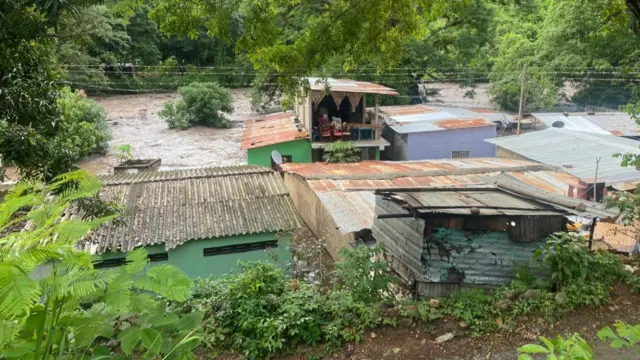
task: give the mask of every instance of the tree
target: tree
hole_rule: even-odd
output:
[[[78,146],[78,139],[83,144],[96,140],[84,137],[95,135],[94,128],[87,123],[74,123],[62,116],[58,104],[58,81],[61,73],[55,62],[55,31],[60,22],[60,18],[68,12],[75,12],[91,2],[84,1],[63,1],[27,2],[13,0],[0,3],[0,11],[3,15],[0,19],[0,154],[5,162],[17,166],[24,177],[43,177],[48,181],[57,175],[74,168],[81,157],[85,154],[83,146]]]
[[[129,23],[126,27],[126,31],[130,39],[126,53],[126,57],[128,61],[135,64],[152,65],[157,65],[162,58],[162,54],[160,50],[160,46],[162,42],[162,37],[158,29],[157,24],[148,17],[149,7],[144,7],[129,19]]]
[[[116,218],[118,213],[102,213],[95,216],[90,212],[78,211],[85,204],[99,200],[100,183],[86,172],[79,171],[58,176],[51,185],[28,181],[20,183],[9,192],[0,206],[0,286],[0,356],[27,359],[50,359],[54,358],[79,359],[89,355],[109,357],[121,352],[130,355],[136,349],[144,351],[148,357],[161,353],[176,359],[190,352],[198,343],[193,336],[203,316],[197,313],[180,316],[166,309],[166,304],[151,295],[156,294],[169,301],[185,301],[190,293],[191,280],[177,268],[167,265],[154,266],[145,272],[148,261],[146,251],[139,249],[129,253],[126,266],[108,270],[93,269],[91,254],[77,248],[78,243],[87,233]],[[111,338],[121,341],[110,349],[106,345]],[[84,215],[73,217],[68,214],[71,210]]]
[[[231,123],[222,113],[233,113],[233,99],[228,89],[222,87],[215,83],[194,83],[181,87],[177,90],[183,97],[179,100],[167,102],[164,107],[159,113],[160,117],[166,120],[170,128],[177,128],[184,129],[189,128],[195,125],[201,125],[224,128],[230,127]]]

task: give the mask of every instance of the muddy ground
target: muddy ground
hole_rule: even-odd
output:
[[[129,143],[133,149],[133,155],[138,158],[161,158],[162,162],[161,169],[171,169],[210,166],[222,166],[246,163],[246,152],[238,149],[242,133],[242,124],[245,119],[255,115],[251,109],[248,89],[232,89],[235,112],[228,117],[233,121],[233,127],[229,129],[219,129],[204,127],[196,127],[186,130],[169,129],[165,121],[159,118],[158,113],[166,101],[178,98],[177,93],[153,94],[119,95],[93,98],[105,109],[109,126],[112,132],[111,147]],[[97,174],[107,174],[117,162],[112,149],[106,156],[95,156],[82,162],[81,166]]]

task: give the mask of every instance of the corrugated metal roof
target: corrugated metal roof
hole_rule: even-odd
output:
[[[495,126],[495,123],[486,120],[482,118],[486,113],[478,113],[474,116],[470,115],[471,111],[467,111],[464,115],[456,115],[446,111],[424,105],[408,105],[404,106],[398,106],[382,107],[380,111],[386,122],[393,130],[401,134],[420,132],[427,132],[466,128],[471,128],[489,126]]]
[[[459,187],[494,187],[495,178],[503,172],[507,172],[523,182],[557,195],[568,196],[579,184],[579,179],[567,173],[536,167],[536,163],[518,160],[491,158],[472,158],[470,159],[446,159],[440,160],[396,162],[368,161],[350,164],[300,163],[283,164],[283,169],[287,172],[299,175],[306,178],[309,185],[325,206],[341,215],[333,217],[343,233],[364,229],[371,229],[374,219],[375,209],[372,198],[374,191],[380,189],[424,188]],[[479,172],[471,174],[452,175],[447,173],[465,169]],[[435,171],[441,171],[443,175],[427,175]]]
[[[543,123],[548,127],[556,127],[553,123],[561,123],[565,125],[561,129],[599,134],[603,134],[619,136],[640,136],[640,128],[631,117],[629,114],[621,112],[613,112],[611,113],[596,113],[592,115],[576,113],[569,113],[567,117],[562,113],[537,113],[531,114],[537,119]]]
[[[109,224],[95,231],[91,237],[85,241],[84,247],[100,254],[106,251],[128,251],[140,246],[164,243],[168,250],[190,240],[265,232],[275,232],[295,229],[300,225],[298,217],[286,188],[279,174],[269,169],[252,166],[238,166],[231,168],[214,168],[151,173],[127,174],[116,179],[107,177],[101,196],[106,199],[118,201],[126,206],[123,222]]]
[[[640,181],[640,172],[632,167],[621,167],[621,160],[612,156],[618,153],[632,153],[639,154],[640,142],[633,140],[611,136],[552,128],[546,130],[515,136],[503,137],[485,140],[527,158],[541,163],[558,166],[587,183],[593,183],[596,169],[596,158],[600,158],[598,169],[598,182],[605,182],[610,185],[634,181]]]
[[[328,84],[330,91],[337,92],[344,92],[361,93],[378,94],[396,96],[400,94],[394,89],[381,85],[369,82],[346,79],[337,79],[329,78],[325,79],[314,77],[306,78],[309,82],[311,90],[320,91],[324,91]]]
[[[344,192],[337,192],[318,192],[317,195],[334,220],[341,233],[347,233],[359,231],[363,229],[371,229],[372,224],[375,212],[375,196],[373,192],[366,191]]]
[[[498,189],[485,189],[487,190],[469,191],[446,191],[410,192],[392,193],[391,197],[396,198],[405,202],[419,212],[424,213],[470,214],[470,208],[475,207],[479,208],[479,216],[490,215],[558,215],[563,213],[554,209],[550,206],[509,194]]]
[[[294,122],[295,116],[294,112],[280,112],[246,120],[244,124],[243,134],[239,148],[244,150],[301,139],[308,139],[309,135],[307,131],[301,126],[299,129]]]

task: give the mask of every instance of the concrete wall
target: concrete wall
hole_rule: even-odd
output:
[[[294,174],[286,173],[284,180],[296,209],[303,219],[309,228],[317,238],[325,238],[327,250],[334,260],[340,260],[339,250],[349,246],[355,241],[355,233],[341,234],[337,229],[337,225],[328,211],[306,181],[306,180],[299,176]]]
[[[484,127],[456,129],[428,132],[414,133],[408,134],[408,141],[407,160],[438,159],[452,158],[452,151],[461,150],[471,150],[470,157],[496,157],[496,146],[483,140],[496,137],[496,127],[485,126]],[[403,159],[394,159],[397,160],[405,160]]]
[[[283,267],[292,261],[290,246],[292,239],[291,233],[280,234],[272,233],[262,233],[258,234],[240,235],[223,238],[192,240],[168,251],[168,260],[150,263],[150,265],[167,264],[173,265],[181,269],[191,278],[212,276],[217,278],[238,269],[238,261],[248,262],[253,261],[270,261],[277,259],[278,266]],[[203,249],[213,247],[219,247],[265,241],[278,240],[278,247],[273,249],[207,256],[203,256]],[[163,244],[146,247],[149,255],[167,252]],[[118,252],[111,252],[100,255],[100,259],[109,259],[126,257],[126,254]]]
[[[257,165],[267,167],[271,167],[271,154],[273,150],[277,150],[282,155],[292,155],[292,162],[297,163],[306,163],[311,162],[312,158],[311,153],[311,144],[307,139],[302,139],[250,149],[247,152],[247,160],[249,165]]]
[[[382,137],[388,141],[389,141],[390,145],[385,148],[383,152],[383,160],[393,160],[400,161],[407,160],[408,134],[399,134],[389,127],[385,126],[383,130]]]

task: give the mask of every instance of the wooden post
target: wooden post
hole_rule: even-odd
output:
[[[376,124],[375,135],[374,140],[380,139],[379,117],[379,102],[380,98],[379,94],[376,94],[375,99],[375,126]]]
[[[526,64],[523,69],[523,71],[521,75],[521,90],[519,108],[517,127],[517,132],[515,133],[519,136],[521,127],[521,122],[523,115],[525,98],[526,84]]]
[[[362,99],[362,123],[365,124],[366,124],[367,120],[367,116],[366,101],[366,94],[363,94]]]
[[[597,201],[597,180],[599,168],[599,163],[601,159],[602,158],[598,157],[596,159],[596,167],[594,180],[593,187],[593,201]]]
[[[588,244],[589,250],[592,250],[593,244],[593,238],[595,229],[598,219],[599,218],[593,218],[592,220],[592,224],[591,224],[589,237]]]

